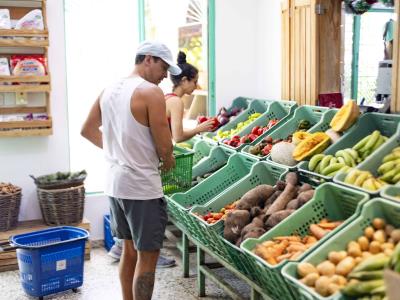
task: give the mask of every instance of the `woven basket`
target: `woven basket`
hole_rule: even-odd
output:
[[[0,231],[7,231],[16,227],[18,222],[18,218],[20,207],[22,193],[19,191],[13,194],[5,195],[0,195]]]
[[[76,225],[82,222],[84,209],[85,197],[85,189],[83,185],[79,186],[61,189],[43,189],[37,188],[37,194],[43,218],[46,224],[51,226],[66,225]]]

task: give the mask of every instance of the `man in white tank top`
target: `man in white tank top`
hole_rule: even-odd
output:
[[[135,68],[131,75],[106,88],[93,105],[81,131],[81,135],[97,146],[103,149],[108,167],[106,178],[105,194],[110,197],[111,217],[111,225],[114,236],[123,240],[123,250],[119,266],[123,300],[151,300],[153,290],[156,264],[162,244],[167,220],[166,204],[163,194],[159,168],[160,160],[162,170],[169,170],[175,166],[172,141],[166,114],[166,106],[163,92],[157,85],[167,76],[167,72],[177,76],[181,71],[174,62],[171,52],[165,45],[157,42],[144,42],[138,48],[135,61]]]

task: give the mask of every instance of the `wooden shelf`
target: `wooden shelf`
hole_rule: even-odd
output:
[[[33,128],[51,128],[52,126],[52,119],[50,118],[47,120],[34,120],[14,121],[0,121],[0,130],[3,129],[12,129]]]
[[[17,39],[16,39],[0,39],[0,47],[48,47],[49,43],[48,39],[40,40]]]
[[[50,92],[51,90],[51,88],[49,84],[43,84],[39,85],[4,85],[0,86],[0,92]]]
[[[31,30],[11,29],[0,29],[0,37],[12,37],[16,36],[29,37],[43,37],[48,38],[48,30]]]
[[[0,115],[11,114],[18,114],[39,113],[47,113],[47,107],[43,106],[35,106],[31,107],[27,106],[23,106],[19,107],[0,107]]]
[[[39,83],[50,83],[50,75],[46,75],[44,76],[0,76],[0,83],[6,82],[15,83],[21,82],[28,83],[26,82]]]
[[[17,129],[0,131],[0,137],[16,137],[35,136],[48,136],[53,134],[53,132],[52,128],[45,128],[41,129]]]

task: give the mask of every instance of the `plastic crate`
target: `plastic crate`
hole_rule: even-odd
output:
[[[384,136],[390,137],[397,131],[400,120],[400,115],[393,115],[378,113],[366,113],[359,117],[356,123],[347,131],[343,135],[337,142],[329,146],[323,153],[327,155],[333,155],[338,151],[347,148],[351,148],[359,141],[370,134],[375,130],[379,130]],[[325,181],[332,181],[333,177],[326,176],[313,172],[308,169],[308,161],[303,161],[298,166],[298,170],[305,175],[310,177],[318,183]],[[384,144],[375,151],[377,151],[386,144]]]
[[[206,203],[211,199],[221,193],[249,173],[251,168],[255,161],[240,154],[236,153],[229,158],[227,164],[216,172],[185,193],[176,193],[170,197],[166,197],[168,205],[168,210],[171,218],[178,224],[190,231],[191,229],[191,221],[189,215],[189,210],[193,205]]]
[[[11,244],[17,247],[17,256],[21,281],[23,288],[27,294],[36,297],[41,297],[63,291],[80,287],[83,283],[83,273],[85,246],[85,242],[89,236],[88,232],[80,228],[64,226],[18,235],[11,237]]]
[[[316,265],[327,259],[329,252],[334,251],[339,251],[347,249],[347,244],[352,241],[363,235],[365,228],[369,226],[374,218],[382,218],[392,225],[399,229],[400,225],[400,203],[396,203],[392,201],[381,198],[374,198],[362,205],[361,213],[342,230],[338,232],[330,239],[318,247],[317,251],[315,251],[301,262],[308,262]],[[339,292],[329,297],[322,297],[310,288],[302,284],[297,277],[297,268],[298,262],[288,264],[283,268],[282,273],[287,281],[297,292],[300,300],[320,300],[324,299],[335,300],[341,299],[343,300],[348,299]]]
[[[392,200],[400,203],[400,185],[395,185],[393,186],[387,186],[382,189],[380,193],[380,196],[384,198]]]
[[[274,283],[278,282],[281,292],[286,292],[285,299],[297,299],[297,295],[290,295],[291,287],[285,280],[281,273],[281,269],[290,261],[285,260],[276,265],[269,264],[252,252],[256,245],[274,238],[278,236],[289,236],[294,234],[298,234],[304,236],[309,234],[309,225],[318,223],[321,219],[326,218],[333,221],[345,221],[341,225],[318,241],[314,246],[310,248],[301,255],[298,260],[301,260],[316,249],[323,243],[331,238],[337,232],[346,227],[359,213],[359,205],[369,200],[369,194],[357,191],[338,185],[331,183],[326,183],[321,185],[315,190],[315,194],[313,198],[286,219],[274,227],[258,239],[248,239],[240,245],[245,252],[252,267],[257,270],[260,275],[261,286],[269,291],[274,291]]]
[[[190,189],[192,180],[192,174],[193,160],[194,152],[180,147],[174,146],[174,153],[176,165],[173,169],[167,172],[162,171],[161,174],[162,185],[164,194],[172,194],[177,192],[181,192]]]
[[[385,143],[364,160],[363,162],[358,165],[357,169],[366,171],[370,171],[375,177],[379,177],[378,176],[377,170],[382,163],[383,158],[388,154],[395,148],[400,146],[400,135],[394,135]],[[381,192],[383,188],[375,191],[369,190],[353,185],[345,183],[344,181],[348,173],[338,173],[334,178],[335,182],[355,189],[363,191],[372,195],[377,195]]]
[[[199,140],[194,144],[193,149],[194,153],[193,158],[193,166],[194,166],[201,161],[201,160],[209,155],[213,145],[210,144],[203,140]]]
[[[215,146],[211,148],[208,156],[203,158],[197,164],[193,166],[192,173],[192,178],[203,175],[214,170],[218,169],[226,164],[230,156],[234,154],[235,152],[220,146]]]
[[[243,148],[242,153],[251,157],[256,158],[262,160],[267,160],[282,166],[287,167],[291,170],[297,169],[297,166],[287,166],[276,163],[272,161],[269,155],[262,157],[254,155],[249,152],[250,148],[251,147],[260,143],[266,136],[270,136],[274,139],[285,139],[289,135],[294,133],[297,129],[300,120],[307,120],[314,124],[308,131],[308,132],[312,133],[320,131],[325,132],[329,128],[329,124],[331,120],[335,114],[337,110],[335,109],[331,109],[324,107],[310,106],[306,106],[297,107],[293,115],[281,126],[276,130],[265,135],[264,134],[261,140],[257,140]]]
[[[252,114],[257,113],[264,113],[267,109],[269,104],[261,101],[259,100],[253,100],[246,109],[239,114],[237,116],[235,119],[229,122],[225,125],[221,127],[216,131],[203,134],[203,139],[212,143],[214,143],[219,142],[214,139],[214,138],[217,134],[218,131],[225,131],[230,130],[237,127],[238,124],[247,120]]]
[[[263,184],[275,185],[276,181],[285,176],[287,172],[287,168],[282,168],[266,162],[257,162],[252,168],[249,174],[228,189],[222,194],[212,199],[204,205],[196,205],[190,210],[190,214],[194,223],[192,226],[196,228],[194,235],[195,238],[219,256],[222,257],[236,267],[240,272],[253,280],[252,269],[248,269],[247,259],[244,254],[239,248],[224,240],[223,236],[224,222],[221,220],[213,224],[208,224],[195,215],[195,213],[203,215],[209,212],[217,212],[225,206],[239,199],[247,192],[258,185]]]
[[[108,213],[106,216],[105,214],[103,218],[104,230],[104,246],[108,252],[109,251],[115,243],[114,239],[112,235],[111,226],[110,216]]]
[[[280,102],[274,101],[269,104],[267,109],[262,115],[240,131],[235,135],[241,136],[241,137],[245,135],[250,134],[252,130],[255,126],[266,126],[270,120],[279,119],[279,122],[257,138],[254,142],[257,142],[262,140],[264,136],[268,135],[271,132],[278,130],[289,119],[295,108],[295,106],[290,107],[288,112],[286,109]],[[235,151],[239,151],[247,145],[243,144],[238,147],[234,147],[221,143],[221,145]]]

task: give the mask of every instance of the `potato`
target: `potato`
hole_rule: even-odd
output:
[[[365,258],[363,258],[359,256],[355,258],[355,264],[357,265]]]
[[[328,291],[329,295],[333,295],[334,294],[338,291],[339,291],[341,287],[337,284],[333,283],[330,283],[328,286]]]
[[[384,250],[384,254],[390,257],[393,255],[394,251],[393,249],[388,248]]]
[[[322,276],[316,281],[315,286],[315,288],[316,292],[320,294],[322,296],[329,296],[329,286],[331,282],[330,278],[326,276]]]
[[[387,249],[392,249],[393,251],[394,247],[394,244],[392,243],[387,243],[389,242],[385,243],[384,243],[380,245],[382,250],[383,251]]]
[[[367,237],[363,236],[362,236],[358,238],[358,243],[362,251],[367,251],[369,248],[369,241]]]
[[[347,280],[344,276],[338,275],[337,276],[336,274],[331,277],[331,282],[340,285],[338,286],[343,286],[347,284]]]
[[[309,263],[302,263],[304,262],[298,264],[297,271],[300,277],[302,278],[308,275],[309,274],[314,273],[318,273],[318,272],[314,265],[313,265]]]
[[[325,261],[321,263],[317,266],[317,271],[318,271],[320,275],[330,276],[334,275],[336,270],[335,266],[332,262],[328,261]]]
[[[365,259],[373,255],[374,254],[369,253],[371,252],[365,251],[362,253],[362,258]]]
[[[370,227],[365,228],[364,232],[364,236],[371,240],[373,237],[373,235],[375,231],[373,227],[369,226]]]
[[[379,229],[384,229],[385,225],[386,225],[384,220],[381,218],[374,218],[372,222],[373,227],[376,229],[381,230]]]
[[[369,252],[372,254],[377,254],[381,252],[381,247],[379,242],[377,241],[372,241],[369,246]]]
[[[377,230],[377,232],[376,230],[373,236],[373,240],[378,242],[382,244],[383,242],[384,244],[386,240],[386,236],[385,231],[381,230]]]
[[[319,279],[320,275],[317,273],[311,273],[302,279],[304,284],[311,287],[314,287],[317,280]]]
[[[330,260],[333,264],[337,264],[346,257],[347,257],[347,252],[345,251],[333,251],[329,253],[328,256],[329,262]]]
[[[385,227],[385,232],[387,236],[390,236],[394,229],[395,229],[394,226],[393,226],[389,224],[388,223]]]
[[[348,256],[345,258],[337,265],[336,270],[336,274],[339,275],[346,276],[351,272],[355,265],[354,257]]]
[[[394,244],[397,244],[400,240],[400,229],[396,229],[392,231],[390,236],[392,239]]]
[[[357,242],[353,241],[351,241],[348,245],[347,251],[350,256],[357,257],[362,255],[361,247],[360,246]]]

